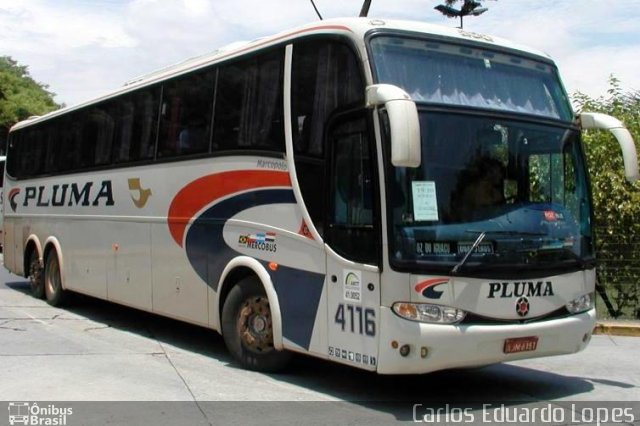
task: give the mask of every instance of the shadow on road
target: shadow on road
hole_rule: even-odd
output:
[[[346,401],[366,409],[390,414],[399,420],[412,420],[412,404],[419,403],[435,407],[458,403],[465,406],[475,403],[480,409],[483,403],[513,404],[561,399],[570,400],[573,396],[590,392],[596,379],[569,376],[507,364],[501,364],[483,368],[447,370],[423,375],[399,376],[383,376],[306,356],[296,356],[285,373],[269,375],[272,379],[315,390],[342,401]],[[214,331],[86,296],[74,295],[70,304],[64,310],[116,329],[155,339],[161,342],[189,351],[201,354],[227,364],[229,368],[239,368],[228,353],[221,336]],[[29,294],[29,282],[10,282],[5,285],[14,291]],[[622,387],[634,386],[616,382],[606,384]]]

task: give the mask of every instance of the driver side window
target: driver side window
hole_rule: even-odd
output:
[[[373,167],[374,163],[370,148],[370,142],[365,117],[360,117],[337,125],[330,133],[332,173],[330,179],[331,195],[330,199],[329,230],[328,242],[337,252],[349,259],[375,265],[377,259],[377,239],[375,229],[375,189]]]
[[[302,195],[307,209],[318,232],[323,235],[327,212],[326,201],[326,176],[328,176],[325,145],[326,139],[326,127],[334,114],[352,107],[358,107],[364,104],[364,90],[358,58],[352,49],[346,44],[338,40],[321,38],[297,42],[293,48],[291,99],[292,129],[296,171]]]

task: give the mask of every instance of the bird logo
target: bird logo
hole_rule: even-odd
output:
[[[132,193],[131,198],[135,206],[140,209],[144,207],[152,193],[151,189],[143,189],[140,182],[140,178],[128,178],[128,184],[129,188]],[[137,191],[137,198],[132,194]]]

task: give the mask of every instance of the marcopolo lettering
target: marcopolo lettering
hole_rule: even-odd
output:
[[[69,206],[97,206],[101,205],[110,206],[114,205],[112,187],[112,183],[109,179],[101,182],[99,187],[92,182],[87,182],[83,184],[74,183],[68,184],[56,184],[51,186],[25,187],[23,206],[27,208],[33,201],[37,207],[47,207],[52,206],[56,207]]]
[[[487,298],[497,298],[528,297],[535,297],[554,296],[552,281],[539,281],[537,282],[497,282],[489,283],[489,293]]]

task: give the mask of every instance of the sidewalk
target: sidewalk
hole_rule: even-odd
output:
[[[640,337],[640,321],[626,320],[598,320],[593,334],[601,334],[621,336],[627,336]]]

